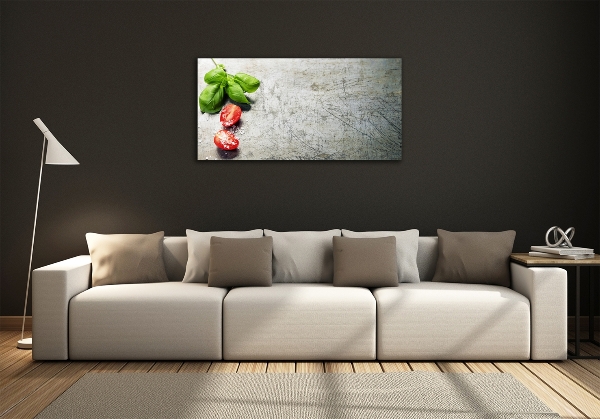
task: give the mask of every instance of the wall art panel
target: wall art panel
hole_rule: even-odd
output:
[[[402,156],[402,60],[398,58],[363,58],[265,59],[199,58],[198,63],[198,125],[197,160],[400,160]]]

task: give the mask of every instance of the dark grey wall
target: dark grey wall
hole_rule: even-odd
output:
[[[265,228],[287,230],[343,228],[365,230],[418,228],[423,235],[435,235],[437,227],[452,230],[517,230],[515,251],[527,251],[530,245],[543,243],[544,232],[551,225],[576,226],[575,244],[599,248],[599,3],[595,2],[19,2],[1,2],[1,315],[19,315],[22,311],[42,140],[43,136],[31,121],[39,116],[82,165],[74,167],[45,166],[33,268],[86,252],[85,232],[146,233],[162,230],[168,235],[184,235],[186,228],[201,230]],[[195,160],[198,57],[401,57],[403,61],[403,160],[398,162],[208,162]]]

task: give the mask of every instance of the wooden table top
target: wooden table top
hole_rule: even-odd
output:
[[[600,255],[595,254],[593,258],[572,260],[574,259],[551,258],[530,256],[528,253],[514,253],[510,255],[510,260],[527,266],[562,266],[566,265],[577,266],[600,266]]]

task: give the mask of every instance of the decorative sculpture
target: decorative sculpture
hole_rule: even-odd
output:
[[[575,233],[575,227],[570,227],[564,232],[560,227],[554,226],[547,231],[545,239],[547,246],[552,247],[557,247],[572,248],[573,246],[571,242]],[[552,231],[554,235],[554,239],[555,243],[551,244],[549,240],[549,235]],[[561,236],[559,239],[559,235]]]

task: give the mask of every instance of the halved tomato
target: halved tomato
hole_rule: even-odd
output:
[[[226,104],[221,111],[220,116],[220,120],[221,124],[225,127],[230,127],[239,121],[242,111],[240,107],[236,105],[232,104]]]
[[[238,148],[239,144],[239,140],[235,137],[233,133],[225,130],[219,130],[214,137],[214,142],[217,147],[223,150],[234,150]]]

